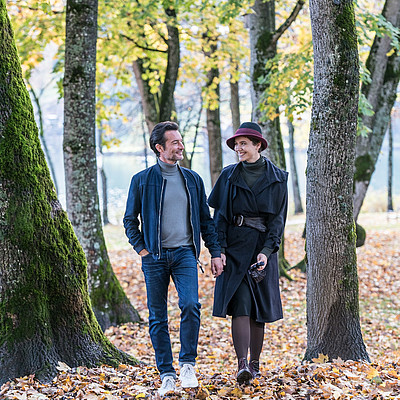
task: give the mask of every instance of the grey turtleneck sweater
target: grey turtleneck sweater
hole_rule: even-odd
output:
[[[161,240],[163,248],[175,248],[180,246],[191,245],[193,244],[190,220],[190,209],[187,190],[185,184],[184,178],[178,168],[178,164],[169,164],[158,159],[158,163],[161,169],[163,179],[166,180],[164,188],[164,197],[161,220]]]

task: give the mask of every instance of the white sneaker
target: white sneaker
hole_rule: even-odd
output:
[[[194,367],[190,364],[183,364],[180,370],[180,374],[179,379],[180,379],[182,388],[193,388],[198,387],[198,381],[196,376]]]
[[[168,375],[163,378],[161,387],[158,389],[158,393],[160,396],[164,396],[167,393],[171,391],[175,391],[176,390],[176,386],[174,377]]]

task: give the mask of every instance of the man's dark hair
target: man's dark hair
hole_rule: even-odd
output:
[[[157,149],[156,148],[156,144],[160,144],[164,149],[166,140],[165,137],[165,132],[168,131],[173,130],[175,131],[179,129],[179,127],[177,123],[169,121],[165,121],[159,123],[155,125],[151,133],[149,141],[150,145],[151,148],[156,155],[158,157],[159,157],[159,153]]]

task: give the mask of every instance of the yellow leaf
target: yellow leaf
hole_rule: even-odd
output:
[[[241,390],[237,387],[233,389],[230,393],[230,395],[234,397],[241,398],[243,394]]]
[[[231,388],[225,387],[224,387],[218,391],[218,395],[221,397],[225,397],[226,396],[231,392]]]
[[[375,368],[371,367],[371,369],[370,367],[367,375],[367,379],[372,379],[377,376],[379,375],[379,373]]]
[[[319,354],[318,358],[314,358],[311,360],[315,363],[326,363],[329,359],[330,358],[326,355],[324,355],[320,353]]]

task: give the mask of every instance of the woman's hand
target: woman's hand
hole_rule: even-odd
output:
[[[259,270],[263,270],[266,267],[268,262],[268,258],[263,253],[259,253],[257,257],[257,262],[262,262],[265,264],[261,266],[257,269]]]

